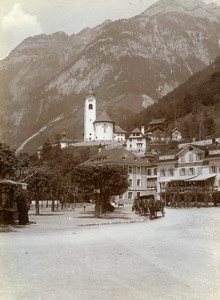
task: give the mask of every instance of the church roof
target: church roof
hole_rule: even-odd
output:
[[[105,111],[102,111],[99,116],[98,116],[94,122],[94,123],[101,122],[107,122],[114,123],[114,121],[112,121],[112,120],[107,114]]]

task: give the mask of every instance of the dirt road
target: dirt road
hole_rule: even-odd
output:
[[[137,223],[133,222],[130,213],[130,208],[121,211],[123,218],[116,219],[117,224],[113,224],[115,219],[107,218],[104,225],[95,225],[95,219],[81,218],[75,213],[70,217],[71,212],[43,217],[31,216],[32,224],[27,226],[19,227],[13,227],[0,234],[0,300],[34,299],[51,300],[57,299],[108,300],[138,300],[145,299],[178,300],[182,299],[215,300],[220,299],[220,208],[184,209],[167,209],[165,218],[159,218],[153,221],[135,216]]]

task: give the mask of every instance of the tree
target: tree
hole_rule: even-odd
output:
[[[17,166],[18,161],[16,155],[15,156],[15,151],[10,149],[10,147],[3,143],[0,143],[0,177],[4,177],[3,178],[8,175],[9,176],[14,176]]]
[[[129,186],[128,181],[128,173],[127,168],[117,165],[79,165],[73,170],[72,175],[72,180],[82,194],[93,195],[96,191],[96,199],[95,216],[99,217],[101,212],[101,207],[104,207],[109,198],[110,195],[119,195],[125,192]]]
[[[35,199],[36,203],[36,214],[39,214],[39,203],[40,199],[51,199],[52,201],[52,211],[54,208],[54,199],[59,200],[60,196],[64,191],[63,179],[62,177],[57,170],[51,168],[45,165],[32,165],[29,170],[29,174],[26,178],[26,180],[31,196]]]
[[[42,160],[48,160],[50,158],[52,150],[52,146],[48,138],[43,145],[42,150]]]
[[[213,117],[211,116],[206,115],[204,118],[203,125],[203,126],[205,130],[205,134],[208,135],[213,134],[215,130],[215,123]]]

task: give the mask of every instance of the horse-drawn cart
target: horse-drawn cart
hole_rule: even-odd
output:
[[[164,218],[165,212],[165,208],[164,210],[165,204],[164,202],[160,200],[156,200],[153,194],[149,194],[151,195],[144,195],[136,197],[131,210],[138,214],[143,215],[149,215],[149,217],[150,219],[157,218],[157,213],[160,212]]]

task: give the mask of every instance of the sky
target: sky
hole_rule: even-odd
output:
[[[28,36],[32,36],[43,33],[50,34],[59,31],[63,31],[70,35],[74,33],[77,33],[85,27],[93,27],[109,19],[113,21],[122,18],[128,18],[139,14],[144,11],[158,0],[0,0],[0,59],[4,59],[9,53],[13,49]],[[209,3],[214,2],[220,5],[220,0],[204,0],[204,2]]]

